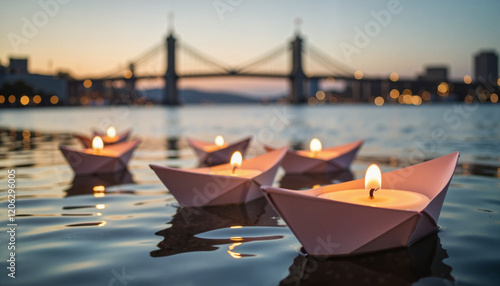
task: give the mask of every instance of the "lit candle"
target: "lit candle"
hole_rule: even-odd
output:
[[[424,208],[430,201],[428,197],[419,193],[409,191],[390,189],[381,189],[382,185],[381,172],[377,165],[373,164],[367,170],[365,177],[365,189],[343,190],[320,194],[319,197],[349,203],[369,206],[383,208],[387,208],[405,210],[413,210],[418,211]]]
[[[224,138],[220,135],[219,135],[215,137],[214,145],[210,144],[203,147],[206,152],[213,152],[223,148],[227,147],[227,144],[224,143]]]
[[[224,145],[224,140],[222,136],[221,135],[217,135],[219,136],[216,136],[215,141],[215,145],[220,148],[222,148]]]
[[[310,143],[310,149],[309,151],[305,150],[301,150],[297,151],[298,154],[304,156],[321,159],[329,159],[334,157],[338,155],[338,152],[329,151],[325,150],[322,150],[322,144],[320,140],[316,138],[313,138]]]
[[[223,170],[219,167],[214,167],[210,168],[210,174],[230,176],[235,176],[245,178],[252,178],[262,173],[260,170],[251,169],[247,169],[241,168],[242,163],[243,159],[242,160],[242,155],[239,151],[235,151],[231,157],[230,163],[230,167],[228,170],[226,166]]]
[[[93,139],[92,144],[92,148],[95,154],[100,154],[101,150],[102,151],[104,143],[103,142],[102,138],[99,136],[95,136]]]
[[[107,136],[110,138],[114,138],[116,135],[116,129],[112,126],[110,126],[107,130]]]

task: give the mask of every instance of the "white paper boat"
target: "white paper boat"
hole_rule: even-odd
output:
[[[93,132],[93,136],[91,137],[86,136],[81,134],[74,134],[75,137],[79,139],[85,148],[92,148],[92,141],[95,136],[99,136],[102,138],[104,145],[109,145],[113,144],[120,143],[127,141],[130,136],[131,132],[131,130],[129,130],[120,134],[117,134],[116,137],[112,138],[108,137],[105,133],[94,130]]]
[[[430,199],[429,203],[418,210],[402,210],[374,207],[337,201],[318,197],[321,194],[343,190],[364,189],[364,179],[357,180],[303,191],[295,191],[265,186],[261,189],[266,193],[266,197],[285,221],[301,243],[308,254],[318,256],[336,256],[358,254],[398,247],[407,246],[438,229],[437,223],[447,190],[451,180],[460,154],[456,152],[439,158],[402,169],[382,174],[383,188],[403,190],[423,194]]]
[[[282,162],[282,166],[288,174],[308,174],[323,173],[338,172],[349,169],[350,165],[364,141],[362,139],[354,142],[327,148],[325,148],[321,151],[324,156],[314,157],[310,154],[312,152],[305,150],[289,150]],[[273,148],[266,146],[266,150],[275,150]]]
[[[230,160],[233,153],[237,151],[241,152],[244,157],[246,151],[249,146],[250,141],[252,137],[247,137],[247,138],[228,144],[221,148],[216,147],[213,142],[202,141],[191,138],[186,138],[188,145],[192,147],[198,157],[200,162],[199,166],[213,166],[228,163]]]
[[[254,200],[263,196],[263,193],[259,189],[261,185],[270,185],[273,181],[282,159],[286,152],[286,148],[282,148],[250,159],[243,160],[241,169],[253,170],[257,170],[258,173],[248,177],[243,177],[231,176],[229,171],[227,175],[214,174],[210,172],[225,170],[230,170],[230,164],[225,164],[212,167],[189,169],[185,170],[154,165],[150,165],[160,179],[182,206],[188,207],[232,204],[245,203]]]
[[[101,150],[98,153],[91,148],[82,149],[78,149],[64,146],[60,146],[60,149],[68,162],[77,175],[86,175],[95,174],[114,173],[126,169],[127,164],[131,157],[134,150],[139,143],[139,139],[134,141],[119,143],[106,146]]]

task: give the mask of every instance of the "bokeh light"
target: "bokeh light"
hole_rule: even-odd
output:
[[[398,73],[394,72],[393,71],[390,75],[390,80],[394,82],[398,81],[399,80],[399,76]]]
[[[463,79],[465,84],[470,84],[472,81],[471,77],[469,75],[465,75]]]
[[[374,102],[377,106],[381,106],[383,105],[385,101],[383,97],[379,96],[375,98]]]
[[[364,75],[362,71],[358,70],[354,73],[354,77],[359,80],[363,78]]]
[[[396,89],[392,89],[390,92],[390,97],[394,99],[397,99],[400,94],[398,90]]]

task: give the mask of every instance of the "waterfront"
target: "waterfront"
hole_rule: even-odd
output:
[[[8,208],[6,183],[9,169],[16,169],[17,271],[16,281],[9,281],[4,267],[0,281],[26,285],[126,285],[148,285],[311,285],[325,283],[387,285],[492,285],[499,280],[500,186],[500,116],[497,105],[462,104],[419,106],[394,106],[352,105],[318,106],[250,105],[186,106],[178,108],[151,107],[59,108],[2,110],[0,114],[0,185],[2,210]],[[276,186],[307,188],[319,182],[323,184],[363,177],[369,163],[378,163],[384,172],[457,151],[462,153],[439,219],[440,231],[411,247],[357,257],[319,260],[301,255],[299,242],[264,199],[246,205],[197,209],[181,208],[147,165],[151,163],[183,168],[196,166],[196,158],[185,142],[185,136],[210,140],[221,133],[229,142],[250,135],[254,136],[248,156],[263,153],[263,144],[306,146],[312,137],[321,138],[324,147],[362,139],[366,141],[348,173],[322,177],[286,176],[280,169],[275,181]],[[70,134],[76,131],[89,134],[92,128],[106,128],[111,123],[120,131],[131,128],[134,136],[143,140],[130,162],[128,172],[95,178],[75,177],[58,149],[59,145],[80,146]],[[5,215],[1,221],[2,230],[1,243],[7,245],[6,220]],[[106,188],[104,193],[94,191],[93,187],[102,185]],[[2,259],[7,259],[6,246],[1,246]]]

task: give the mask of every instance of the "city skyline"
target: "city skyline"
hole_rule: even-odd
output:
[[[342,2],[317,1],[314,5],[296,1],[277,1],[273,2],[233,0],[199,1],[194,5],[181,1],[148,1],[144,2],[122,1],[88,1],[84,2],[70,1],[43,0],[39,1],[4,1],[0,4],[1,64],[6,65],[9,57],[29,57],[31,72],[48,74],[63,70],[78,78],[103,75],[127,64],[156,44],[161,43],[167,34],[167,26],[174,27],[175,33],[179,38],[221,62],[233,66],[243,63],[271,50],[275,46],[289,42],[298,28],[305,39],[344,64],[372,76],[387,76],[392,72],[397,72],[400,76],[413,78],[424,72],[427,66],[448,66],[450,79],[460,79],[467,75],[473,76],[473,58],[476,53],[485,50],[493,50],[500,45],[500,41],[497,36],[500,31],[500,25],[493,24],[495,7],[500,8],[500,3],[493,1],[482,1],[481,5],[468,1],[449,1],[437,3],[416,3],[416,1]],[[276,91],[288,87],[287,82],[282,80],[240,79],[226,79],[210,80],[204,79],[181,82],[181,87],[198,87],[215,90],[250,89],[255,92]],[[294,25],[297,19],[301,19],[301,26]],[[167,20],[168,13],[175,15]]]

